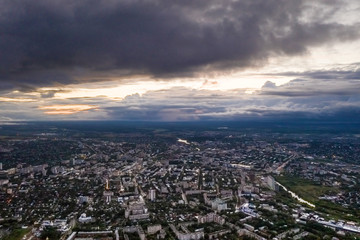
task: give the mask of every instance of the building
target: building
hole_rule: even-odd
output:
[[[175,226],[176,225],[170,224],[169,226],[176,236],[178,240],[196,240],[203,239],[204,237],[204,231],[203,229],[197,230],[194,232],[190,232],[186,227],[184,224],[180,226],[184,232],[178,230]]]
[[[0,179],[0,186],[9,184],[9,180],[7,179]]]
[[[162,230],[162,226],[159,224],[155,224],[157,225],[150,225],[147,227],[147,231],[149,235],[154,234],[157,232]]]
[[[56,175],[57,174],[59,173],[58,168],[60,167],[56,166],[53,166],[55,167],[52,167],[50,171],[51,171],[51,173]]]
[[[274,191],[277,190],[277,185],[275,179],[271,176],[267,176],[265,179],[266,184],[270,189]]]
[[[151,189],[149,190],[148,199],[151,201],[155,201],[156,199],[156,190],[155,189]]]
[[[138,233],[139,237],[141,240],[145,240],[146,238],[146,237],[145,233],[143,229],[140,225],[136,226],[132,225],[133,226],[127,226],[123,228],[123,232],[126,233]],[[128,235],[123,235],[126,236]]]
[[[110,191],[104,191],[103,195],[104,195],[106,203],[110,203],[111,201],[113,195],[114,197],[114,192]]]
[[[145,207],[144,203],[134,202],[132,203],[130,203],[125,211],[125,218],[129,218],[131,220],[135,220],[148,219],[149,217],[148,209]]]
[[[145,240],[146,238],[145,232],[144,232],[143,228],[139,225],[137,228],[137,232],[141,240]]]
[[[7,174],[10,175],[12,175],[16,173],[16,168],[11,168],[7,170]]]
[[[79,196],[78,200],[79,204],[87,203],[91,203],[93,202],[93,198],[92,198],[88,196]]]
[[[217,223],[221,225],[225,224],[225,218],[221,217],[222,216],[215,214],[217,213],[210,213],[208,214],[203,216],[199,216],[198,218],[198,222],[199,224],[204,223],[209,223],[213,222]]]
[[[58,231],[64,233],[69,231],[70,230],[70,226],[67,224],[67,220],[63,219],[55,219],[54,221],[46,220],[43,221],[39,229],[41,231],[42,231],[47,228],[52,227],[50,228],[54,228]]]
[[[87,217],[85,213],[81,214],[81,215],[78,220],[80,223],[88,223],[93,221],[92,217]]]
[[[220,211],[228,209],[227,208],[227,203],[220,199],[215,199],[215,200],[211,202],[211,205],[212,209],[220,212]]]

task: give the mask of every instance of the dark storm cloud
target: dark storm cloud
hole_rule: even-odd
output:
[[[344,67],[342,67],[346,69],[341,69],[341,66],[339,69],[321,70],[314,71],[296,72],[289,72],[272,74],[278,76],[280,75],[283,76],[298,77],[312,79],[318,79],[322,80],[331,79],[342,80],[340,79],[351,80],[360,80],[360,63],[352,63],[354,64],[349,64]],[[351,70],[347,69],[347,68],[351,68]]]
[[[102,1],[86,0],[80,1],[58,0],[51,1],[43,0],[1,0],[0,5],[0,87],[7,88],[20,84],[40,86],[86,81],[91,76],[100,72],[111,72],[115,75],[148,74],[159,77],[172,77],[197,72],[238,67],[256,66],[262,64],[271,55],[292,55],[305,53],[308,47],[340,40],[348,40],[358,37],[358,25],[349,26],[322,20],[328,14],[341,10],[343,1],[318,1],[317,14],[308,14],[310,1],[292,0],[243,0],[239,1],[221,0],[196,0],[188,1],[146,0]]]
[[[217,107],[201,106],[175,106],[153,105],[151,106],[136,106],[112,107],[106,108],[107,114],[110,119],[135,120],[158,121],[178,121],[201,120],[205,118],[200,116],[204,114],[208,114],[225,113],[227,108],[218,106]]]
[[[360,123],[360,106],[343,106],[341,107],[321,110],[319,111],[311,111],[305,110],[307,111],[298,110],[294,111],[278,110],[269,110],[249,109],[247,112],[247,116],[251,118],[251,117],[255,118],[259,116],[264,120],[268,119],[271,120],[277,119],[276,120],[282,119],[280,120],[290,120],[294,122],[297,121],[309,120],[314,121],[319,120],[317,121],[334,122],[353,122]],[[229,119],[240,119],[241,115],[236,116],[230,116]]]

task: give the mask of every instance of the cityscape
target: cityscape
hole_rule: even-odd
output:
[[[29,123],[22,125],[5,125],[1,127],[2,132],[0,145],[1,167],[1,237],[9,240],[12,235],[21,234],[23,240],[40,239],[147,239],[321,239],[358,239],[360,232],[360,207],[358,155],[360,151],[359,134],[350,132],[330,132],[326,129],[316,132],[304,125],[304,133],[290,126],[286,129],[252,124],[241,126],[234,124],[183,125],[179,123],[147,124],[143,125],[114,123],[105,125],[91,123],[73,124],[55,123]],[[92,130],[84,131],[85,126]]]

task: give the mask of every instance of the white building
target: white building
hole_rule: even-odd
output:
[[[104,195],[106,203],[110,203],[111,201],[113,195],[114,197],[114,192],[110,191],[104,191],[103,195]]]
[[[215,210],[219,211],[219,212],[223,210],[226,210],[227,208],[227,203],[220,199],[215,199],[215,200],[211,202],[212,209]]]
[[[88,223],[93,221],[91,220],[93,220],[91,216],[89,217],[88,218],[84,212],[83,215],[82,213],[78,220],[80,223]]]

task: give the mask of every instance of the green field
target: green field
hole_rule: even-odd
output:
[[[339,189],[337,188],[326,186],[321,185],[308,180],[297,177],[286,175],[282,175],[284,176],[279,176],[275,179],[290,190],[294,192],[302,198],[310,202],[317,202],[319,197],[325,194],[335,194],[339,192]]]
[[[340,189],[334,187],[324,186],[313,182],[308,180],[293,176],[285,175],[281,176],[277,176],[276,180],[303,199],[315,204],[315,211],[321,212],[327,215],[329,218],[346,220],[360,222],[360,209],[350,209],[326,200],[320,200],[319,197],[325,194],[334,194],[339,193]]]
[[[12,233],[2,238],[2,240],[21,240],[25,234],[27,234],[31,229],[30,228],[26,229],[16,229],[11,232]]]

